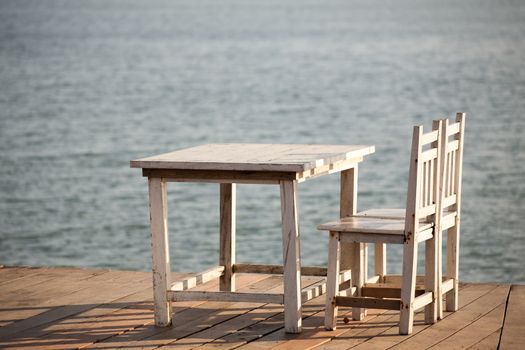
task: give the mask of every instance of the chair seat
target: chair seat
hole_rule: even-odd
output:
[[[318,230],[324,230],[342,232],[370,233],[385,234],[400,235],[404,235],[404,220],[396,219],[385,219],[370,217],[350,216],[332,222],[324,223],[318,226]]]
[[[395,219],[381,218],[362,216],[349,216],[335,221],[322,224],[318,226],[318,230],[324,230],[347,233],[362,233],[381,234],[404,235],[405,222],[404,218],[400,219]],[[432,228],[433,224],[432,222],[426,222],[420,221],[419,231],[424,231]]]
[[[366,217],[385,219],[404,219],[406,211],[405,209],[377,208],[361,211],[353,216]]]
[[[360,216],[351,216],[332,222],[325,223],[318,226],[318,230],[325,230],[333,232],[338,232],[342,235],[341,239],[352,242],[373,243],[393,243],[402,244],[406,238],[404,233],[405,223],[405,219],[384,219],[372,217]],[[421,221],[418,231],[418,241],[423,241],[431,238],[433,234],[433,222],[425,222]]]
[[[405,209],[375,208],[359,212],[353,216],[362,217],[382,219],[398,219],[400,220],[405,218]],[[455,217],[456,213],[455,210],[451,210],[450,208],[443,209],[443,215],[441,223],[442,230],[445,230],[455,225]]]

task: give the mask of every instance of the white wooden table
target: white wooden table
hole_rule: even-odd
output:
[[[301,329],[301,304],[323,293],[324,285],[313,286],[301,291],[301,275],[326,275],[326,268],[301,267],[297,203],[298,183],[321,176],[341,171],[340,216],[344,217],[356,213],[358,163],[366,156],[374,152],[374,146],[352,145],[251,144],[208,144],[173,152],[131,161],[131,168],[142,168],[144,176],[148,177],[151,233],[152,241],[152,260],[155,318],[156,326],[167,326],[171,324],[172,311],[170,302],[188,300],[226,300],[285,304],[285,330],[290,333],[299,333]],[[170,280],[170,260],[168,242],[167,213],[167,182],[211,182],[220,184],[220,265],[173,284]],[[237,264],[235,260],[235,229],[236,183],[279,185],[281,194],[282,235],[283,249],[283,265],[267,265]],[[284,277],[284,294],[235,293],[235,273],[247,273],[282,273]],[[220,292],[187,291],[188,289],[220,276]],[[355,252],[355,246],[342,249]],[[342,275],[342,280],[348,280]]]

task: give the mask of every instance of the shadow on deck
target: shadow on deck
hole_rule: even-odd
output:
[[[398,312],[370,309],[364,321],[342,322],[346,318],[351,318],[351,308],[340,308],[337,330],[330,332],[324,330],[324,295],[314,299],[303,305],[303,333],[296,335],[286,334],[283,329],[283,309],[281,305],[240,302],[210,302],[194,301],[174,303],[174,326],[160,329],[153,325],[151,278],[149,273],[141,272],[63,268],[48,268],[0,267],[0,348],[13,349],[59,349],[96,348],[100,349],[133,348],[224,349],[398,349],[457,348],[490,349],[525,349],[525,287],[505,284],[463,284],[460,293],[460,309],[454,313],[445,313],[445,318],[432,326],[423,324],[423,313],[417,313],[413,334],[409,336],[398,336]],[[280,276],[240,274],[237,284],[244,291],[277,290],[283,284]],[[217,290],[218,279],[195,288],[202,290]],[[303,284],[316,283],[320,278],[303,278]],[[185,274],[174,274],[174,279],[182,278]]]

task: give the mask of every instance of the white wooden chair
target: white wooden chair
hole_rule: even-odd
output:
[[[364,318],[363,308],[372,308],[400,310],[400,334],[408,334],[412,333],[414,311],[425,306],[425,323],[435,323],[437,316],[438,275],[438,248],[440,229],[441,212],[440,199],[440,181],[442,129],[442,121],[438,120],[433,122],[433,131],[424,134],[422,126],[415,126],[413,131],[412,148],[410,160],[407,201],[404,218],[356,215],[343,218],[337,221],[320,225],[318,229],[330,231],[329,245],[325,321],[325,328],[329,330],[336,329],[337,306],[353,306],[352,314],[355,321]],[[403,273],[401,279],[401,286],[397,288],[380,283],[365,283],[363,260],[364,254],[363,246],[367,243],[374,243],[380,247],[384,244],[403,244]],[[352,287],[343,291],[339,291],[340,243],[350,243],[354,244],[353,255]],[[426,242],[425,257],[425,272],[424,287],[416,287],[418,243]]]
[[[441,232],[447,231],[446,266],[445,279],[442,278],[442,250],[438,248],[438,289],[446,301],[445,311],[456,311],[458,307],[459,243],[461,195],[462,166],[465,124],[465,113],[458,112],[454,121],[449,124],[449,119],[443,119],[442,124],[441,160],[440,199],[441,207],[443,211],[441,223]],[[405,209],[370,209],[358,213],[354,216],[375,218],[394,219],[405,219]],[[390,278],[386,273],[386,250],[384,244],[376,244],[375,255],[375,262],[376,279],[381,282],[385,282]],[[443,318],[443,299],[438,297],[437,304],[438,319]],[[439,235],[438,247],[442,247],[441,236]],[[418,276],[420,279],[425,276]]]

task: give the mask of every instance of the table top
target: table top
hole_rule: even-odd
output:
[[[206,144],[198,146],[140,159],[130,161],[131,168],[156,169],[218,170],[241,171],[267,171],[300,172],[331,164],[335,162],[359,158],[375,152],[375,147],[367,145],[328,145],[306,144]]]

